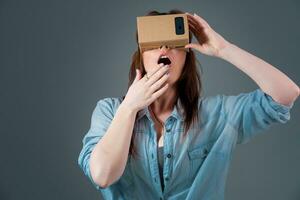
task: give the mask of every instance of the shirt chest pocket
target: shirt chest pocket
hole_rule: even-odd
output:
[[[196,147],[194,147],[188,150],[187,152],[189,160],[190,171],[189,172],[189,178],[194,179],[200,169],[202,165],[209,153],[212,147],[213,143],[214,142],[209,142]]]

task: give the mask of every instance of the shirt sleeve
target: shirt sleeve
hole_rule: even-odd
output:
[[[260,88],[248,93],[242,93],[238,95],[234,96],[230,96],[222,95],[223,99],[223,109],[227,117],[228,122],[238,131],[238,135],[237,142],[242,144],[246,143],[253,137],[264,130],[265,130],[275,123],[286,123],[290,118],[290,110],[293,106],[293,103],[288,106],[281,104],[277,102],[269,95],[264,93]]]
[[[94,182],[91,175],[90,170],[89,162],[90,158],[90,155],[93,149],[100,139],[103,137],[107,130],[114,116],[115,111],[114,110],[115,99],[113,98],[105,98],[98,101],[96,106],[92,114],[90,127],[88,131],[84,137],[82,141],[83,146],[78,158],[78,164],[85,174],[96,188],[98,189],[102,188]]]

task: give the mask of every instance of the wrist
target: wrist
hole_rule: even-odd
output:
[[[137,110],[135,109],[127,103],[124,101],[119,105],[121,106],[119,106],[121,110],[123,110],[128,113],[131,114],[135,115],[136,113],[137,115]]]
[[[234,46],[235,45],[229,42],[226,42],[226,46],[225,44],[218,52],[218,56],[216,57],[218,57],[225,60],[227,59],[229,54],[232,52],[232,49]]]

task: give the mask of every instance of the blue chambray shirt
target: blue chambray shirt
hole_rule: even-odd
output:
[[[257,134],[261,133],[275,123],[286,123],[290,118],[290,110],[294,104],[288,106],[280,104],[272,99],[272,97],[265,93],[260,88],[253,91],[232,96],[220,95],[205,97],[201,97],[198,105],[199,115],[201,123],[189,129],[187,138],[183,139],[183,110],[179,100],[165,123],[164,142],[164,156],[163,173],[165,188],[162,193],[160,180],[157,153],[157,136],[153,121],[147,107],[141,110],[137,114],[133,130],[136,132],[135,141],[137,151],[140,156],[136,160],[129,155],[123,175],[109,187],[103,188],[95,184],[91,177],[89,165],[90,154],[96,144],[106,132],[122,99],[121,97],[109,97],[99,100],[92,114],[90,129],[83,138],[83,147],[79,155],[78,164],[97,190],[101,193],[104,199],[123,200],[145,199],[150,200],[166,199],[171,200],[224,200],[226,178],[233,152],[237,144],[242,144],[247,142]]]

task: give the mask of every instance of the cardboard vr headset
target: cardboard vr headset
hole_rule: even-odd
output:
[[[137,21],[138,41],[140,51],[143,52],[146,50],[157,49],[164,45],[168,46],[170,48],[174,48],[189,51],[189,49],[183,47],[190,42],[189,33],[189,29],[188,22],[186,14],[169,14],[165,15],[145,16],[137,17]]]

